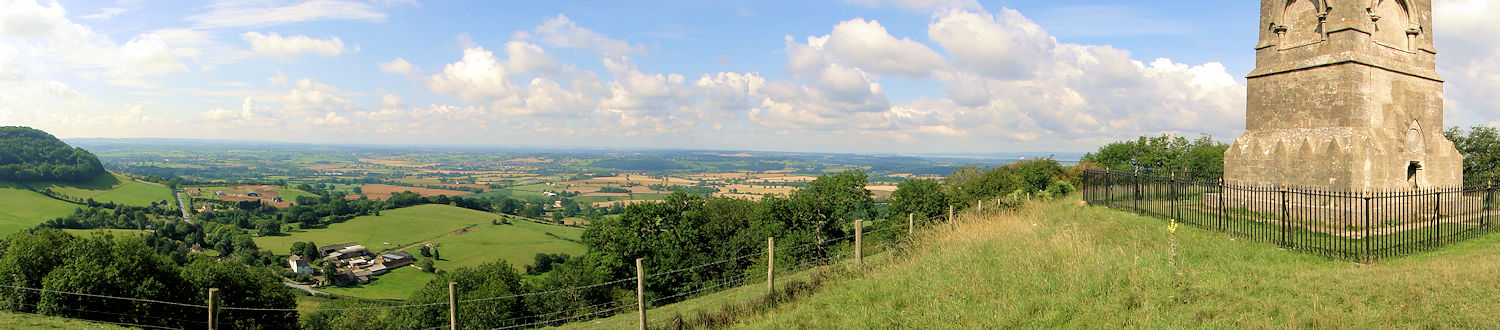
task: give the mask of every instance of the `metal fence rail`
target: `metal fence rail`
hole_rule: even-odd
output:
[[[1106,170],[1087,169],[1083,178],[1083,197],[1089,204],[1127,210],[1146,215],[1174,219],[1195,226],[1256,240],[1274,243],[1286,248],[1337,259],[1364,262],[1425,251],[1493,231],[1497,213],[1494,185],[1464,187],[1360,192],[1284,187],[1244,185]]]

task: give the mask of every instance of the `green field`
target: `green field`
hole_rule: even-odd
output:
[[[522,221],[511,221],[512,225],[492,225],[491,220],[500,219],[501,215],[444,205],[428,204],[399,209],[382,211],[380,216],[363,216],[323,228],[296,231],[284,236],[254,238],[260,247],[279,254],[287,253],[294,241],[312,241],[321,246],[349,242],[358,242],[375,251],[391,250],[421,242],[437,244],[443,258],[435,263],[438,269],[450,269],[476,265],[503,259],[520,269],[522,265],[530,264],[536,253],[567,253],[580,256],[584,251],[583,246],[575,242],[583,232],[581,228],[548,225]],[[344,288],[327,288],[330,293],[370,299],[405,299],[410,292],[426,283],[434,276],[413,268],[402,268],[377,278],[369,284]],[[407,251],[420,258],[420,254],[414,248]],[[471,228],[464,233],[454,233],[466,228]]]
[[[171,188],[159,184],[139,181],[120,175],[113,174],[101,176],[90,182],[81,184],[51,183],[33,184],[32,186],[38,189],[50,189],[59,194],[80,199],[93,199],[100,202],[113,202],[126,205],[143,206],[149,205],[154,202],[166,201],[175,202]]]
[[[1103,208],[1080,206],[1076,196],[1037,204],[1008,215],[964,216],[956,226],[939,226],[920,234],[916,247],[889,263],[868,267],[843,279],[831,281],[811,297],[739,319],[737,326],[751,328],[1383,328],[1489,328],[1500,326],[1500,306],[1486,303],[1500,298],[1500,277],[1492,276],[1500,266],[1500,235],[1490,235],[1450,245],[1436,251],[1387,260],[1368,265],[1332,260],[1183,225],[1175,234],[1175,266],[1166,221]]]
[[[491,220],[499,218],[498,215],[446,205],[427,204],[404,208],[381,211],[381,216],[363,216],[322,228],[292,231],[287,235],[254,238],[257,245],[276,254],[287,254],[293,242],[301,241],[305,242],[310,241],[322,246],[349,242],[357,242],[364,245],[373,251],[392,249],[438,237],[471,225],[489,225]]]
[[[77,209],[77,205],[51,198],[36,192],[0,185],[0,237],[22,230],[32,228],[41,223],[55,218],[69,215]]]

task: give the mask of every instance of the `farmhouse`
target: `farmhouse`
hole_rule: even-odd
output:
[[[290,268],[295,272],[301,274],[313,274],[314,272],[313,268],[311,268],[306,259],[302,258],[303,257],[296,255],[292,255],[288,260]]]

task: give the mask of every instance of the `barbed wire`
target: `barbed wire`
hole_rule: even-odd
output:
[[[30,312],[11,310],[6,312],[28,314],[52,317],[71,320],[78,320],[83,321],[148,328],[161,329],[181,329],[181,327],[171,327],[131,323],[89,319],[80,319],[63,316],[41,314],[40,312]],[[193,321],[177,319],[165,317],[157,317],[141,315],[82,309],[70,308],[58,306],[48,306],[51,308],[81,312],[107,314],[132,317],[145,317],[153,319],[177,322],[180,324],[207,324],[207,321]],[[34,309],[39,309],[40,305],[36,304],[21,303],[17,302],[17,305],[30,307]]]
[[[563,292],[580,290],[611,285],[633,280],[636,280],[636,277],[628,277],[630,278],[619,279],[614,281],[578,287],[574,287],[540,292],[527,293],[504,296],[473,299],[458,301],[459,304],[466,303],[503,299],[516,298]]]
[[[541,321],[531,323],[514,325],[504,327],[494,328],[497,330],[512,329],[536,325],[548,324],[563,321],[567,321],[584,317],[596,315],[621,310],[623,309],[637,306],[638,305],[633,303],[611,309],[585,314],[556,319]]]
[[[141,298],[121,297],[93,294],[69,292],[52,290],[5,285],[0,285],[0,288],[7,288],[11,289],[32,291],[46,293],[62,294],[88,297],[112,299],[138,302],[157,303],[187,307],[206,308],[209,306],[154,300]]]

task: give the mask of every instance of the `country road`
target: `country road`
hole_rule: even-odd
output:
[[[182,192],[179,190],[174,192],[175,193],[184,221],[190,220],[190,217],[188,207],[184,202],[184,200],[182,196]]]
[[[316,290],[307,285],[303,285],[289,282],[283,282],[284,285],[295,289],[299,289],[307,292],[311,295],[329,295],[328,293]]]

